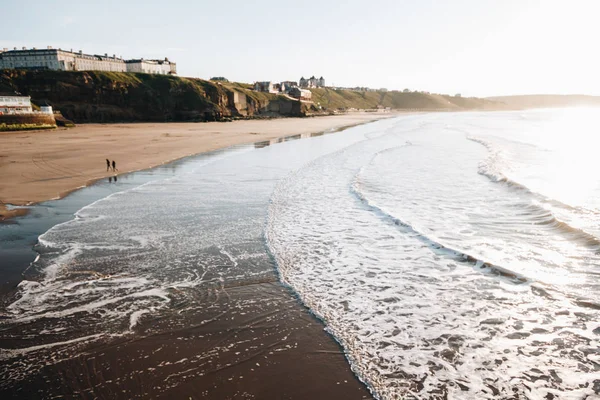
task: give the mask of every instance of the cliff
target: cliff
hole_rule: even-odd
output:
[[[0,74],[0,91],[14,91],[30,96],[35,104],[50,104],[68,119],[76,123],[97,122],[186,121],[205,121],[250,117],[303,116],[311,107],[286,97],[267,93],[260,93],[250,90],[248,85],[232,83],[217,83],[209,81],[165,75],[157,75],[92,71],[81,72],[10,70],[2,70]]]
[[[303,116],[342,109],[374,109],[380,106],[395,109],[442,110],[463,110],[496,108],[497,103],[490,100],[429,94],[417,92],[378,91],[360,92],[348,90],[312,89],[313,102],[300,102],[283,95],[255,92],[246,84],[208,81],[174,76],[92,71],[80,72],[12,70],[1,70],[0,75],[0,91],[14,91],[31,96],[33,104],[51,104],[55,110],[61,111],[64,117],[77,123],[98,122],[208,121],[235,118],[254,118],[292,116]]]

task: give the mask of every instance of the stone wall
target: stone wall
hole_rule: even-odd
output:
[[[54,115],[48,114],[5,114],[0,116],[0,124],[13,125],[56,125]]]

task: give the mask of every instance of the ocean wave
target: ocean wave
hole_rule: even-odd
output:
[[[510,269],[479,258],[457,249],[454,249],[443,244],[438,240],[424,234],[409,223],[402,220],[378,205],[367,197],[360,188],[360,176],[365,167],[363,166],[355,176],[350,186],[350,190],[353,195],[370,210],[374,212],[383,219],[397,226],[402,228],[405,232],[414,234],[422,242],[435,251],[440,251],[445,252],[447,256],[470,263],[475,267],[481,270],[489,270],[491,274],[504,277],[515,283],[521,283],[532,282],[531,279]]]
[[[552,357],[554,347],[544,346],[542,356],[517,355],[513,349],[515,345],[528,348],[538,339],[551,341],[557,335],[548,333],[548,339],[539,337],[547,331],[537,321],[524,332],[512,328],[513,318],[530,318],[528,310],[550,301],[561,307],[552,289],[527,279],[510,270],[441,245],[404,222],[377,208],[352,187],[353,182],[336,176],[331,164],[316,163],[296,173],[276,188],[271,198],[265,235],[282,281],[291,287],[305,305],[326,324],[327,329],[342,346],[353,370],[362,381],[366,382],[376,398],[419,398],[446,391],[451,397],[498,398],[494,393],[508,394],[516,382],[525,382],[528,372],[545,356]],[[508,360],[501,370],[490,364],[503,357]],[[454,268],[461,263],[470,263],[472,273]],[[482,273],[501,278],[480,280],[475,276]],[[542,389],[530,398],[544,398]],[[342,204],[338,204],[342,193],[348,194]],[[323,181],[318,178],[326,174],[333,175]],[[328,183],[337,184],[333,194]],[[379,155],[392,151],[386,147]],[[348,159],[353,159],[353,152],[348,152]]]
[[[492,143],[482,138],[474,136],[467,135],[467,139],[480,144],[489,150],[489,157],[479,163],[478,173],[489,178],[493,182],[502,184],[509,188],[526,194],[534,200],[529,206],[537,209],[538,220],[536,224],[553,228],[568,236],[569,239],[577,241],[595,250],[600,250],[600,238],[594,234],[583,229],[572,225],[568,222],[560,219],[551,210],[544,206],[546,204],[575,213],[594,214],[593,210],[589,210],[583,207],[576,207],[546,196],[533,190],[527,186],[519,182],[512,180],[502,173],[502,166],[503,162],[500,150],[494,147]]]
[[[467,135],[466,138],[485,147],[489,152],[489,157],[486,159],[481,161],[478,169],[478,173],[487,177],[492,181],[505,184],[510,187],[526,192],[540,199],[540,200],[549,202],[570,210],[578,210],[579,208],[570,205],[548,197],[540,193],[534,191],[526,185],[508,178],[502,171],[503,162],[502,158],[501,151],[494,147],[492,143],[482,138],[470,135]]]
[[[283,282],[289,285],[307,307],[326,324],[328,330],[341,345],[355,373],[368,384],[376,398],[506,398],[511,397],[543,399],[550,392],[575,390],[591,376],[575,357],[561,355],[561,343],[569,341],[568,346],[587,343],[595,337],[589,325],[573,334],[574,323],[582,314],[569,296],[564,296],[551,285],[513,270],[520,256],[495,257],[511,251],[510,243],[496,241],[498,252],[486,257],[477,256],[478,249],[462,251],[451,236],[436,238],[433,230],[423,229],[384,207],[410,207],[414,213],[427,212],[433,224],[440,221],[439,210],[456,211],[457,216],[479,211],[483,224],[494,225],[488,232],[511,235],[514,228],[523,228],[521,205],[502,201],[509,220],[486,220],[485,207],[475,210],[464,204],[482,188],[493,187],[478,178],[475,171],[482,149],[464,143],[464,136],[433,127],[426,132],[377,136],[306,165],[278,183],[271,197],[265,232],[267,245]],[[469,157],[473,179],[458,182],[448,181],[449,177],[462,178],[465,169],[460,157]],[[548,214],[530,210],[540,224],[550,224]],[[560,375],[561,381],[538,379],[551,373]],[[466,181],[482,187],[470,186],[471,191],[459,192]],[[593,306],[585,310],[590,322],[596,310]],[[452,233],[452,220],[447,220],[448,233]],[[496,195],[502,191],[496,188],[489,193]],[[433,158],[447,156],[449,150],[454,158]]]

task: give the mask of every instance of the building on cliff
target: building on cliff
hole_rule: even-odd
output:
[[[254,89],[255,91],[271,93],[278,93],[279,91],[280,90],[276,89],[273,83],[269,81],[264,81],[260,82],[255,82],[254,85]]]
[[[318,79],[313,76],[310,77],[312,78],[306,79],[302,76],[299,82],[300,89],[301,88],[320,88],[325,86],[325,81],[323,77],[318,78]]]
[[[292,87],[288,92],[289,96],[296,98],[296,99],[310,101],[312,96],[312,92],[311,91],[306,89],[302,89],[298,87]]]
[[[297,82],[291,81],[285,81],[278,83],[273,83],[269,81],[263,82],[255,82],[254,87],[253,87],[255,91],[266,92],[276,94],[286,94],[291,97],[301,100],[310,101],[312,96],[312,92],[306,88],[302,88],[298,86]]]
[[[125,60],[115,55],[92,55],[84,54],[81,50],[77,52],[55,49],[49,46],[45,49],[25,49],[27,48],[9,50],[5,48],[0,53],[0,69],[26,69],[72,71],[99,71],[122,72],[139,72],[153,74],[176,74],[176,64],[167,59],[161,60]]]
[[[11,94],[4,94],[0,93],[0,115],[9,114],[25,114],[33,112],[31,102],[30,96],[23,96]]]
[[[298,83],[294,81],[284,81],[280,83],[281,87],[281,92],[288,93],[290,89],[294,87],[298,87]]]
[[[148,60],[141,58],[143,59],[131,60],[126,60],[125,63],[127,67],[127,72],[135,72],[151,74],[172,75],[176,74],[176,64],[171,62],[166,58],[163,60]]]

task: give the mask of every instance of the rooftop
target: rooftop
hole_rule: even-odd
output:
[[[0,51],[0,54],[18,54],[29,53],[56,54],[59,52],[72,54],[76,56],[84,57],[88,58],[107,59],[111,59],[122,60],[122,58],[115,55],[110,56],[106,53],[103,55],[96,55],[86,54],[79,50],[78,52],[74,52],[73,49],[68,50],[64,50],[60,48],[55,49],[49,46],[45,49],[40,49],[34,48],[28,49],[24,47],[21,49],[17,49],[16,47],[11,50],[4,48],[3,51]]]

